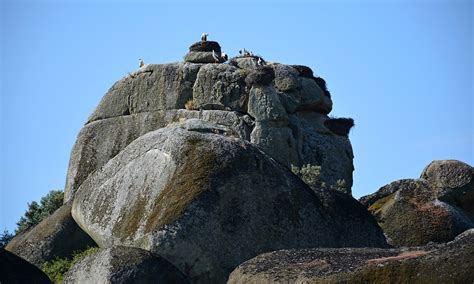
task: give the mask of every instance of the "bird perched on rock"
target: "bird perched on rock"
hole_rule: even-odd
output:
[[[140,58],[139,59],[139,66],[140,68],[144,66],[145,65],[143,60]]]
[[[244,48],[240,50],[239,49],[239,54],[245,57],[252,56],[253,56],[252,52],[250,52]]]
[[[214,50],[212,50],[212,56],[214,59],[216,64],[217,63],[221,60],[220,59],[219,56],[216,54]]]
[[[224,62],[228,60],[228,55],[227,54],[223,52],[221,55],[221,59],[222,58]]]
[[[262,66],[266,64],[266,63],[263,59],[263,58],[259,56],[257,62],[257,66]]]
[[[202,33],[201,38],[201,42],[206,42],[207,41],[208,33]]]

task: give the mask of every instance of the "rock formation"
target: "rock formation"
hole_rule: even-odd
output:
[[[400,249],[384,249],[362,248],[286,250],[263,254],[244,263],[232,272],[227,283],[231,284],[244,283],[471,283],[474,279],[474,228],[459,236],[453,241],[446,244],[433,245],[429,247],[416,247]]]
[[[65,191],[65,201],[71,200],[76,190],[91,172],[101,167],[132,141],[147,132],[155,130],[182,119],[198,118],[230,126],[240,134],[240,138],[247,140],[258,146],[289,169],[292,164],[299,167],[308,164],[322,166],[322,178],[328,186],[335,184],[339,180],[344,180],[349,193],[352,185],[353,157],[352,148],[346,133],[332,132],[325,122],[331,119],[326,115],[332,110],[332,101],[320,78],[313,77],[311,69],[274,63],[260,67],[255,65],[253,57],[238,57],[230,60],[236,64],[196,64],[191,62],[167,64],[150,64],[115,83],[103,98],[79,135],[71,155]],[[204,47],[197,43],[192,46],[190,52],[207,52],[212,49],[219,51],[218,44],[208,41]],[[189,100],[195,110],[186,110],[185,105]]]
[[[309,67],[265,62],[261,57],[248,55],[232,58],[229,65],[214,57],[222,55],[218,42],[206,41],[193,44],[183,63],[149,64],[115,83],[105,95],[80,132],[72,151],[65,188],[65,202],[73,202],[72,217],[102,249],[120,246],[140,248],[165,258],[178,268],[191,282],[224,282],[232,269],[245,260],[265,251],[298,247],[386,246],[385,238],[375,221],[360,204],[349,195],[352,182],[353,156],[347,128],[345,134],[327,127],[328,114],[332,109],[332,101],[323,79],[315,76]],[[321,166],[321,184],[327,184],[326,188],[310,188],[290,171],[291,166],[301,167],[307,165]],[[331,187],[341,180],[345,181],[344,193],[334,191]]]
[[[397,246],[406,246],[423,245],[429,242],[445,242],[453,240],[457,235],[470,228],[474,228],[474,216],[469,213],[472,208],[472,202],[474,194],[474,173],[473,168],[466,164],[458,161],[433,161],[424,169],[420,179],[406,179],[393,182],[381,188],[375,193],[361,198],[360,200],[376,218],[385,233],[390,244]]]
[[[313,248],[307,251],[292,250],[275,253],[293,261],[293,251],[306,267],[334,270],[337,265],[327,260],[341,258],[364,271],[379,271],[365,263],[371,258],[400,257],[401,249],[384,250],[389,246],[376,218],[394,244],[401,245],[405,239],[413,244],[451,240],[464,229],[472,227],[470,217],[462,208],[472,213],[472,168],[456,163],[434,163],[424,170],[423,179],[397,182],[362,200],[364,206],[351,196],[353,155],[348,133],[355,122],[348,118],[329,118],[333,105],[325,80],[315,76],[309,66],[266,63],[261,57],[247,53],[230,59],[227,65],[218,43],[208,40],[191,45],[183,63],[148,64],[118,81],[109,89],[81,130],[72,151],[66,180],[64,206],[32,229],[16,237],[7,248],[38,266],[56,257],[70,257],[72,252],[96,243],[101,249],[76,263],[64,278],[66,283],[103,282],[225,283],[233,269],[245,261],[268,251]],[[452,243],[416,255],[422,262],[413,264],[417,271],[440,264],[439,259],[472,238],[470,233]],[[246,275],[247,263],[231,276],[230,282],[237,283],[242,280],[279,280],[273,277]],[[291,264],[295,271],[280,279],[300,279],[298,265]],[[269,257],[268,263],[256,266],[256,270],[274,266],[275,262]],[[441,280],[463,280],[465,275],[455,275]],[[421,237],[414,236],[410,230],[423,229]],[[417,223],[418,216],[428,224],[426,228]],[[366,279],[366,274],[357,274],[354,279]],[[422,258],[426,253],[435,258],[428,260]],[[473,262],[465,262],[463,267],[471,267]],[[463,253],[455,251],[453,255],[464,257]],[[303,175],[310,173],[312,178],[307,180]],[[458,176],[463,177],[458,181],[451,181]]]

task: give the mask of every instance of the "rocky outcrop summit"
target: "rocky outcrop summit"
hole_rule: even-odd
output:
[[[228,126],[238,133],[240,138],[256,145],[279,162],[289,168],[293,165],[300,167],[308,164],[321,166],[321,178],[329,187],[339,180],[344,180],[348,194],[352,185],[353,157],[352,147],[347,136],[349,129],[343,133],[331,130],[328,114],[332,109],[332,101],[323,79],[312,76],[312,69],[274,63],[262,67],[256,66],[254,57],[238,57],[230,60],[238,64],[204,64],[194,63],[150,64],[116,82],[103,98],[81,131],[71,154],[65,190],[65,201],[71,200],[76,190],[92,172],[103,166],[135,139],[148,132],[184,119],[197,118]],[[266,74],[270,72],[275,75],[263,76],[262,84],[252,84],[253,80],[245,80],[260,73]]]
[[[453,242],[425,247],[415,247],[399,249],[385,249],[361,248],[284,250],[263,254],[244,263],[232,272],[227,283],[231,284],[244,283],[472,283],[474,279],[474,228],[460,235]]]
[[[447,160],[449,161],[434,161],[425,168],[420,179],[406,179],[393,182],[381,188],[376,193],[360,198],[361,203],[367,206],[368,210],[373,214],[384,231],[390,244],[397,246],[409,246],[422,245],[432,242],[445,242],[453,240],[457,235],[470,228],[474,228],[474,217],[469,210],[472,210],[472,199],[474,195],[474,172],[472,167],[459,161]]]

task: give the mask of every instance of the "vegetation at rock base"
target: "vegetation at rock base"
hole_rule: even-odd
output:
[[[9,230],[4,230],[3,233],[0,234],[0,248],[4,248],[10,241],[10,240],[15,236],[7,231]]]
[[[57,258],[53,261],[44,263],[41,267],[42,271],[46,273],[53,283],[61,283],[64,275],[73,265],[87,256],[91,254],[95,253],[100,249],[97,247],[90,247],[85,250],[80,252],[74,252],[72,259],[64,258]]]
[[[62,206],[63,202],[63,198],[64,194],[63,191],[57,190],[51,190],[46,196],[42,197],[39,204],[35,201],[28,204],[28,209],[23,216],[22,216],[17,224],[18,226],[14,233],[17,234],[37,224],[50,215],[60,207]]]

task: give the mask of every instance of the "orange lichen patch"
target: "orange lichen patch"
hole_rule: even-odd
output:
[[[418,251],[414,251],[404,252],[396,256],[386,257],[374,259],[367,260],[367,264],[372,265],[374,265],[386,262],[395,261],[405,260],[419,257],[427,255],[431,252],[429,251],[424,251],[420,250]]]

